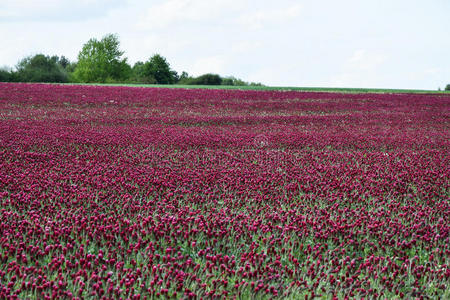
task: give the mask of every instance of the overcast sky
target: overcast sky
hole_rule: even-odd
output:
[[[157,52],[163,55],[176,71],[197,75],[209,72],[228,75],[273,86],[306,86],[435,89],[450,83],[450,0],[279,0],[275,1],[225,0],[121,0],[0,0],[0,66],[13,66],[23,57],[31,54],[64,55],[74,61],[83,44],[93,37],[99,38],[109,33],[117,33],[129,62],[144,61]]]

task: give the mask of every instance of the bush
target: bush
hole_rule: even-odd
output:
[[[250,85],[246,82],[240,79],[236,78],[232,76],[228,76],[228,77],[223,78],[222,83],[222,85],[237,86],[247,86]]]
[[[68,75],[62,66],[58,64],[59,59],[56,55],[51,57],[42,54],[38,54],[33,56],[27,57],[23,59],[19,62],[17,66],[16,81],[25,82],[68,82]]]
[[[129,79],[129,82],[132,83],[145,83],[144,80],[144,73],[143,71],[144,63],[140,61],[137,61],[131,69],[131,75]]]
[[[13,77],[12,72],[4,68],[0,69],[0,82],[8,82],[12,81]]]
[[[236,86],[264,86],[260,83],[249,83],[237,78],[230,76],[226,77],[222,77],[216,74],[212,74],[210,73],[202,75],[198,77],[191,77],[185,72],[183,72],[180,77],[178,84],[199,85],[213,85]]]
[[[187,85],[194,79],[185,71],[183,71],[180,75],[177,83],[183,85]]]
[[[195,78],[193,78],[187,82],[187,84],[194,85],[221,85],[222,83],[222,79],[219,75],[215,74],[208,73]]]
[[[445,88],[445,91],[450,91],[450,84],[447,84]]]

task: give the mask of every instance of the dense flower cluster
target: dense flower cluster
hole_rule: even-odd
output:
[[[406,298],[449,297],[449,174],[449,138],[450,96],[418,94],[356,94],[255,91],[74,86],[0,83],[0,297],[37,298],[70,297],[89,298],[261,298],[368,297]]]

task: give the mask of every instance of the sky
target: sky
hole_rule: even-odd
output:
[[[173,69],[180,73],[185,70],[191,75],[197,76],[206,73],[215,73],[272,86],[385,88],[424,89],[436,90],[450,83],[450,0],[279,0],[275,1],[225,0],[56,0],[0,0],[0,66],[14,67],[23,57],[40,53],[48,55],[63,55],[75,62],[82,47],[90,38],[100,38],[109,33],[117,34],[129,63],[148,60],[153,54],[158,53],[165,57]]]

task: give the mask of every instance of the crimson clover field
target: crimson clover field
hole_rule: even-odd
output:
[[[291,299],[332,298],[450,298],[449,199],[450,94],[351,94],[318,92],[184,89],[0,83],[0,298],[221,298],[254,299],[285,298]]]

